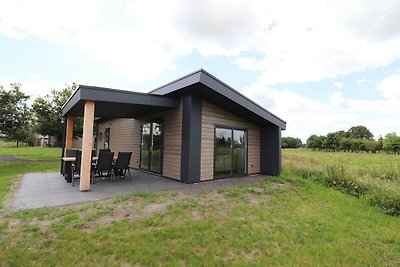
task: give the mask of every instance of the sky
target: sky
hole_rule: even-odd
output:
[[[66,84],[76,83],[142,92],[146,92],[201,68],[209,72],[287,122],[287,129],[282,136],[300,137],[304,142],[312,134],[324,135],[337,130],[346,130],[352,126],[363,125],[370,129],[376,138],[390,132],[400,133],[400,0],[367,0],[339,1],[320,0],[284,1],[244,0],[214,1],[166,0],[106,1],[0,0],[0,85],[7,89],[12,82],[22,83],[22,90],[34,98],[48,94],[53,89],[61,89]]]

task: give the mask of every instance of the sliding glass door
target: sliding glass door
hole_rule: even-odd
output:
[[[142,129],[141,136],[142,136],[141,145],[140,168],[146,170],[158,173],[161,173],[162,167],[162,152],[163,140],[162,123],[152,122],[150,123],[146,123],[142,125]]]
[[[231,172],[231,163],[232,165],[231,156],[232,134],[231,129],[216,128],[215,153],[215,177],[225,177],[230,176]]]
[[[160,173],[161,171],[162,148],[162,125],[159,123],[152,123],[152,142],[151,151],[150,156],[151,154],[150,166],[150,170],[154,172]]]
[[[243,130],[233,130],[232,156],[232,175],[245,175],[247,171],[246,169],[247,163],[247,158],[246,160],[247,152],[247,132]]]
[[[216,179],[227,177],[237,176],[241,176],[246,175],[247,171],[247,130],[231,128],[220,127],[216,127],[215,130],[215,165],[214,163],[215,175],[214,173]]]

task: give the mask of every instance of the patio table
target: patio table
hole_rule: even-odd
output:
[[[76,160],[76,157],[63,157],[62,159],[65,163],[66,173],[65,178],[68,183],[72,182],[73,173],[72,166],[72,162],[73,164]],[[98,156],[94,156],[96,157],[92,157],[92,162],[94,162],[98,160]],[[117,158],[117,156],[114,156],[113,160],[116,160]]]

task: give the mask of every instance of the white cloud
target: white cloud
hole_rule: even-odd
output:
[[[366,81],[366,79],[362,78],[364,79],[360,79],[356,81],[357,85],[360,86],[364,85]]]
[[[381,92],[382,92],[385,97],[390,98],[400,98],[400,74],[394,74],[387,77],[378,85],[377,89]]]
[[[344,87],[343,86],[343,83],[341,82],[336,82],[334,83],[335,87],[340,88]]]
[[[0,77],[0,83],[5,89],[9,89],[11,83],[18,81],[21,85],[21,91],[30,96],[30,100],[27,102],[32,103],[36,97],[40,96],[44,96],[48,94],[54,89],[60,89],[65,87],[65,84],[60,84],[56,82],[48,80],[46,81],[39,75],[35,73],[31,73],[25,74],[19,73],[12,77]]]
[[[375,67],[387,65],[400,57],[400,1],[388,0],[383,3],[377,0],[359,1],[291,1],[285,0],[276,2],[257,0],[214,1],[206,0],[201,2],[195,1],[173,0],[165,1],[143,0],[113,3],[92,1],[59,1],[43,0],[33,1],[23,0],[19,1],[3,0],[0,4],[0,31],[10,38],[21,39],[31,35],[53,41],[80,48],[98,61],[107,65],[112,71],[120,74],[135,82],[145,81],[155,77],[166,69],[176,68],[173,63],[175,59],[196,50],[203,56],[225,56],[232,57],[234,63],[245,69],[256,69],[262,72],[258,83],[269,85],[277,83],[314,81]],[[255,51],[262,58],[248,58],[242,54],[249,51]]]
[[[152,79],[167,69],[176,68],[174,61],[179,57],[196,51],[203,56],[226,56],[243,69],[257,70],[261,73],[256,83],[245,88],[243,92],[288,121],[288,129],[285,134],[307,138],[311,133],[323,134],[363,123],[376,134],[383,134],[390,131],[399,131],[400,90],[397,89],[400,79],[398,74],[387,77],[377,88],[385,98],[374,100],[350,99],[335,91],[326,101],[317,100],[292,91],[275,89],[273,85],[281,83],[319,81],[325,78],[333,78],[355,72],[387,65],[400,58],[400,1],[395,0],[323,1],[316,0],[290,1],[235,0],[229,1],[141,0],[122,2],[102,2],[91,0],[82,1],[20,0],[1,0],[0,5],[0,32],[10,38],[22,40],[31,36],[77,48],[113,71],[135,83]],[[47,90],[54,87],[40,81],[41,77],[34,76],[17,79],[30,94],[38,94],[40,89]],[[356,84],[363,85],[370,80],[360,79]],[[338,81],[335,86],[340,89],[342,84]],[[13,81],[12,77],[2,81]]]
[[[367,100],[348,98],[344,97],[341,92],[335,92],[330,95],[329,100],[317,100],[312,98],[287,89],[278,89],[264,85],[259,83],[255,83],[243,89],[242,93],[254,100],[272,112],[279,115],[282,119],[287,121],[287,130],[283,132],[283,136],[289,136],[300,137],[304,142],[312,134],[324,135],[330,132],[341,130],[346,130],[355,125],[364,125],[372,131],[377,138],[380,135],[384,136],[387,132],[396,132],[400,133],[400,98],[396,91],[392,89],[392,85],[398,85],[397,76],[391,75],[386,78],[378,85],[377,90],[382,93],[382,98],[375,100]]]
[[[331,94],[330,99],[330,103],[334,106],[339,107],[344,105],[346,101],[345,100],[341,92],[333,92],[335,93]]]

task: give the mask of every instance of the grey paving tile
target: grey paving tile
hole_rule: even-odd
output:
[[[91,185],[91,190],[87,192],[80,192],[79,187],[79,179],[73,188],[70,182],[68,184],[60,173],[33,173],[25,174],[22,179],[21,185],[14,201],[13,208],[17,209],[26,208],[37,208],[66,205],[111,198],[117,195],[126,194],[136,191],[149,191],[156,192],[166,190],[177,190],[185,193],[192,194],[214,189],[217,189],[236,184],[256,182],[266,178],[261,176],[234,178],[221,181],[202,182],[197,184],[186,184],[173,180],[141,172],[135,170],[132,171],[133,181],[128,178],[122,179],[117,179],[116,183],[108,180],[98,179],[96,184]]]

